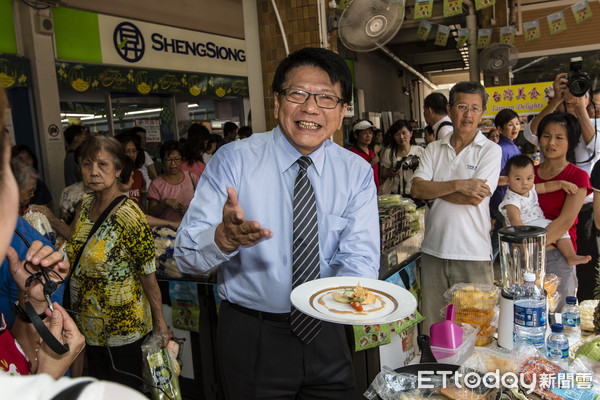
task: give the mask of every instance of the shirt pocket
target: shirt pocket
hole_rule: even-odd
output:
[[[323,257],[328,263],[338,250],[340,238],[341,234],[348,224],[349,219],[333,215],[326,215],[319,223],[319,234],[323,239],[320,243],[321,247],[320,250]]]

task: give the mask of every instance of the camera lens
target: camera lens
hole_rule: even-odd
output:
[[[590,88],[590,83],[587,77],[583,74],[574,73],[569,80],[568,86],[569,90],[574,96],[579,97],[583,96]]]

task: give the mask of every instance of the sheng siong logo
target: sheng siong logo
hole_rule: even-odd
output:
[[[145,42],[142,33],[136,26],[129,22],[122,22],[115,28],[113,38],[115,49],[121,58],[128,62],[134,63],[139,61],[143,57],[145,50]]]

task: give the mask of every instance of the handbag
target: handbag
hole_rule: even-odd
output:
[[[94,224],[89,233],[85,243],[81,247],[76,255],[75,260],[73,264],[69,270],[69,274],[65,280],[65,288],[63,296],[63,306],[66,310],[71,308],[70,293],[70,279],[71,275],[79,263],[81,257],[84,249],[87,245],[91,238],[102,224],[111,212],[122,200],[127,198],[127,196],[123,195],[116,198],[107,206],[99,217]]]

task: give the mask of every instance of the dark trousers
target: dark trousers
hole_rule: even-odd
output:
[[[143,363],[141,346],[145,337],[135,342],[124,346],[109,347],[116,369],[135,375],[141,379],[115,371],[112,366],[108,349],[104,346],[86,346],[86,354],[88,362],[89,375],[100,380],[106,380],[123,384],[136,390],[141,391],[142,382],[141,378],[142,374]]]
[[[577,295],[579,301],[594,299],[595,280],[599,254],[596,239],[597,230],[594,225],[593,216],[593,208],[592,203],[585,203],[578,215],[577,234],[577,254],[582,255],[591,255],[591,261],[585,264],[581,264],[576,267],[577,277],[579,281]]]
[[[342,325],[323,323],[323,328],[317,337],[307,345],[303,344],[291,331],[289,322],[273,322],[254,317],[234,309],[226,301],[221,303],[218,325],[217,356],[226,399],[231,400],[260,399],[336,399],[345,400],[353,398],[354,378],[350,352]]]

